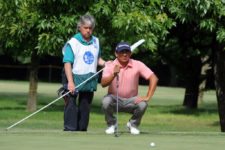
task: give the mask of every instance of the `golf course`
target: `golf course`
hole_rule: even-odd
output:
[[[195,110],[189,110],[182,107],[184,92],[184,88],[157,87],[155,94],[150,102],[147,110],[144,116],[140,127],[141,135],[131,135],[125,125],[131,115],[120,112],[118,117],[119,129],[119,137],[105,134],[106,125],[104,119],[104,115],[101,109],[101,99],[106,93],[106,89],[98,85],[98,90],[95,94],[94,100],[92,106],[88,132],[67,132],[63,131],[63,113],[64,101],[61,99],[50,106],[8,130],[5,129],[32,113],[26,111],[27,94],[29,87],[29,83],[25,81],[6,81],[0,80],[0,150],[38,150],[42,149],[51,150],[59,150],[63,149],[70,150],[74,149],[95,150],[122,150],[126,149],[131,150],[146,150],[150,149],[159,150],[220,150],[224,149],[225,145],[224,139],[225,135],[220,132],[220,128],[215,91],[205,91],[203,101],[199,102],[199,108]],[[58,97],[56,92],[60,85],[59,83],[49,83],[39,82],[37,103],[39,109],[46,105]],[[146,86],[139,86],[139,94],[143,96],[146,92]],[[153,147],[150,143],[154,143]]]
[[[225,150],[225,0],[93,0],[0,0],[0,150]]]

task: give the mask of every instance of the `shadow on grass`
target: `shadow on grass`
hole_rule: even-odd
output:
[[[151,109],[147,109],[147,111],[151,111],[153,108],[156,111],[163,113],[168,113],[180,115],[193,115],[198,116],[202,114],[218,114],[217,106],[216,103],[206,103],[208,104],[199,105],[201,106],[197,109],[188,109],[184,107],[181,105],[171,105],[167,106],[159,105],[151,105]],[[27,101],[27,93],[4,93],[0,92],[0,99],[1,101],[0,106],[0,110],[21,110],[26,109]],[[52,97],[44,95],[38,95],[37,105],[39,110],[40,109],[47,105],[54,100],[57,99],[57,95],[56,97]],[[64,109],[64,102],[63,98],[48,107],[43,110],[46,111],[58,111],[62,112]],[[98,114],[103,114],[102,110],[101,105],[100,103],[94,103],[96,102],[95,98],[91,106],[91,112]]]
[[[64,109],[64,101],[62,102],[57,104],[53,104],[46,108],[45,111],[48,111],[46,112],[51,111],[63,111]],[[98,114],[102,114],[102,109],[100,105],[93,103],[95,104],[91,104],[91,112]],[[42,107],[43,107],[49,103],[41,102],[39,104],[40,109]]]
[[[218,110],[217,110],[216,106],[208,104],[203,107],[200,107],[196,109],[193,109],[187,108],[183,106],[179,105],[163,106],[151,106],[152,108],[157,109],[162,113],[167,113],[165,114],[169,113],[179,115],[191,115],[198,116],[204,114],[218,114]]]
[[[216,109],[208,109],[202,108],[194,109],[184,108],[183,106],[183,108],[171,110],[170,113],[177,114],[192,115],[198,116],[205,113],[210,114],[216,114],[218,113]]]
[[[43,110],[43,111],[48,112],[63,112],[64,110],[64,101],[63,101],[59,103],[52,104]],[[101,106],[96,104],[92,104],[91,107],[91,112],[99,114],[102,114],[102,110]],[[0,111],[1,109],[4,110],[2,109],[7,110],[19,110],[26,109],[25,106],[24,105],[27,105],[23,102],[21,102],[20,105],[24,106],[24,107],[3,107],[1,108],[0,106]],[[45,102],[39,102],[38,105],[38,109],[40,109],[45,106],[49,104],[50,102],[49,103]]]
[[[218,121],[213,122],[211,125],[214,126],[220,126],[220,122]]]
[[[168,113],[179,115],[190,115],[199,116],[203,114],[218,114],[218,110],[215,108],[206,108],[190,109],[177,105],[178,106],[172,105],[174,106],[151,106],[152,108],[150,109],[158,109],[159,112],[167,114]],[[44,111],[49,112],[59,112],[57,111],[63,112],[64,108],[64,103],[61,103],[57,104],[53,104],[44,109]],[[2,106],[1,105],[0,110],[24,110],[26,109],[26,105],[25,102],[16,102],[20,105],[14,106]],[[102,108],[100,104],[92,104],[91,107],[91,112],[98,114],[102,114],[103,113]],[[36,110],[40,109],[50,103],[43,102],[39,102],[38,105],[38,109]]]
[[[22,110],[26,111],[26,105],[27,105],[25,100],[17,101],[14,100],[12,101],[8,104],[7,105],[8,98],[9,97],[5,98],[6,99],[7,99],[4,105],[4,106],[0,104],[0,111],[3,110]],[[43,110],[43,111],[48,112],[63,112],[64,110],[64,100],[62,99],[57,102],[53,104],[52,104],[44,109]],[[91,105],[91,112],[99,114],[102,114],[102,110],[100,105],[94,103],[94,104]],[[36,109],[38,110],[47,105],[52,101],[49,102],[39,101],[37,105],[38,108]]]
[[[3,110],[1,111],[6,110],[25,110],[27,108],[23,107],[0,107],[0,111]]]

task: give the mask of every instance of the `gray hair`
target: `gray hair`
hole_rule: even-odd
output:
[[[95,20],[93,16],[89,14],[84,14],[86,15],[81,16],[77,24],[77,31],[79,31],[79,28],[83,25],[90,25],[90,26],[93,30],[95,26]]]

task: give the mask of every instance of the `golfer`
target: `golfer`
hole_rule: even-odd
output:
[[[105,120],[108,126],[109,127],[105,130],[106,134],[114,134],[116,127],[116,118],[114,114],[116,110],[117,102],[116,104],[118,98],[118,107],[119,112],[126,112],[132,114],[131,119],[127,122],[127,126],[131,134],[140,134],[138,127],[144,114],[149,102],[153,95],[157,85],[158,79],[156,75],[143,63],[139,61],[130,58],[131,56],[131,50],[130,45],[126,42],[122,42],[117,45],[115,49],[115,53],[116,59],[111,62],[107,62],[103,71],[101,82],[101,85],[104,87],[108,86],[108,94],[103,98],[102,103],[103,110],[105,114]],[[138,92],[139,76],[149,81],[148,90],[145,96],[138,96]]]
[[[63,60],[66,79],[67,84],[66,87],[71,93],[65,97],[64,120],[64,131],[87,131],[88,126],[89,122],[90,106],[93,100],[94,92],[97,88],[98,77],[96,76],[83,85],[76,89],[76,85],[78,85],[95,74],[97,69],[97,65],[104,66],[105,61],[101,58],[100,54],[101,54],[100,50],[99,39],[92,35],[95,25],[95,20],[92,15],[87,14],[80,17],[77,26],[78,33],[73,36],[65,45],[63,49]],[[65,83],[65,79],[63,82]]]

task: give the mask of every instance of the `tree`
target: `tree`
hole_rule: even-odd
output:
[[[163,44],[163,49],[158,52],[164,57],[164,59],[166,60],[171,64],[176,67],[179,72],[181,77],[182,77],[185,84],[185,93],[183,105],[188,108],[195,109],[198,107],[198,103],[199,87],[201,83],[203,78],[201,75],[201,70],[204,63],[202,58],[206,57],[212,53],[212,49],[210,44],[211,42],[211,33],[201,30],[198,26],[199,22],[201,18],[198,14],[199,8],[203,6],[194,3],[198,1],[182,1],[176,0],[178,1],[167,1],[167,7],[166,7],[169,17],[173,18],[176,23],[176,26],[172,28],[165,44]]]
[[[90,12],[95,16],[98,21],[98,26],[97,33],[100,33],[101,38],[103,42],[104,47],[111,49],[115,49],[115,44],[119,41],[128,41],[129,43],[133,43],[142,38],[146,40],[144,47],[147,50],[153,51],[157,51],[157,43],[165,38],[168,33],[168,28],[171,28],[174,24],[171,19],[169,19],[166,13],[161,10],[161,0],[153,0],[149,1],[143,0],[136,1],[128,0],[120,1],[122,0],[112,0],[108,1],[100,0],[96,3],[90,8]],[[107,44],[110,40],[110,44],[106,45]]]
[[[78,1],[60,0],[57,1],[53,0],[52,1],[46,0],[11,0],[7,1],[1,0],[0,7],[1,7],[0,28],[0,39],[3,43],[3,49],[4,49],[13,56],[16,57],[22,56],[23,58],[28,57],[30,58],[30,73],[29,78],[30,84],[29,89],[29,93],[27,105],[27,110],[32,111],[36,110],[36,102],[38,82],[38,74],[39,60],[41,56],[45,54],[52,55],[61,55],[61,48],[68,37],[73,35],[75,31],[76,27],[76,21],[80,14],[87,11],[87,7],[89,3],[86,4],[76,3]],[[72,2],[74,7],[70,7]]]
[[[195,25],[190,28],[192,32],[192,28],[196,29],[200,35],[197,39],[195,36],[192,36],[192,40],[197,40],[206,44],[206,49],[204,48],[196,49],[191,52],[195,53],[197,52],[201,55],[205,53],[205,51],[211,51],[210,56],[213,60],[215,80],[216,93],[217,97],[218,107],[220,120],[221,130],[223,132],[225,132],[225,94],[224,96],[225,90],[225,52],[224,48],[225,36],[225,6],[223,1],[217,0],[198,0],[194,1],[188,0],[168,1],[169,5],[169,11],[174,17],[175,21],[183,25]],[[203,37],[203,41],[201,40]]]
[[[183,81],[185,86],[185,93],[183,105],[188,108],[192,109],[196,109],[198,105],[199,84],[201,83],[201,79],[200,77],[201,73],[201,69],[203,65],[202,58],[206,56],[210,53],[211,50],[207,42],[204,41],[207,41],[207,36],[203,36],[204,33],[199,31],[195,26],[196,25],[191,23],[183,24],[177,22],[177,23],[176,27],[172,28],[170,33],[162,47],[159,51],[159,53],[163,59],[167,61],[170,65],[175,66],[175,67]]]

